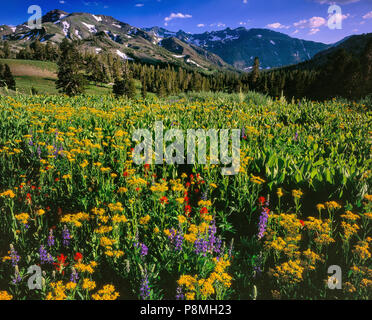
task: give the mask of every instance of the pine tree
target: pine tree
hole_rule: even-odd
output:
[[[16,90],[16,84],[12,74],[8,65],[6,64],[0,64],[0,87],[6,87],[12,90]]]
[[[252,82],[255,83],[256,83],[260,75],[260,65],[259,58],[257,57],[255,57],[254,62],[252,73]]]
[[[134,79],[128,76],[125,76],[125,78],[116,78],[115,81],[113,88],[113,93],[117,96],[121,96],[125,95],[129,98],[133,98],[135,96],[136,92],[135,82]]]
[[[141,94],[144,99],[146,98],[147,94],[147,82],[146,77],[144,77],[142,83]]]
[[[3,52],[3,57],[6,59],[11,58],[11,52],[10,50],[8,41],[4,41],[2,50]]]
[[[69,43],[65,37],[60,46],[61,55],[58,61],[58,79],[56,82],[56,88],[62,93],[72,96],[80,94],[84,92],[84,88],[86,81],[81,71],[82,67],[82,63],[81,58],[78,51],[73,43]]]

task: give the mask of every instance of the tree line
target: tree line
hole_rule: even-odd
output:
[[[96,84],[103,84],[114,83],[113,92],[118,95],[126,95],[132,98],[136,93],[134,79],[141,82],[141,94],[145,97],[148,91],[154,93],[160,97],[190,91],[202,91],[225,92],[229,93],[255,91],[277,97],[282,95],[288,98],[307,98],[315,100],[329,99],[338,96],[353,99],[358,99],[372,93],[372,41],[368,42],[364,50],[358,55],[352,54],[343,49],[338,50],[328,56],[328,60],[318,67],[307,62],[294,66],[270,70],[260,70],[260,58],[256,57],[250,72],[215,71],[209,74],[201,70],[189,69],[166,63],[153,64],[124,60],[115,55],[108,52],[99,55],[87,50],[83,52],[77,42],[64,39],[59,46],[54,45],[49,42],[42,44],[37,40],[16,54],[15,58],[58,62],[58,74],[57,87],[60,91],[69,95],[81,94],[88,81],[92,81]],[[5,40],[0,50],[0,57],[11,57],[9,46]]]

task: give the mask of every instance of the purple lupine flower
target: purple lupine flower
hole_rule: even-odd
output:
[[[49,235],[48,238],[48,246],[51,247],[54,245],[55,241],[53,233],[53,229],[50,229]]]
[[[50,264],[54,262],[54,258],[50,255],[44,247],[45,246],[41,245],[39,251],[39,253],[41,264],[48,263]]]
[[[62,230],[63,244],[65,247],[68,247],[71,239],[70,233],[65,224],[63,231]]]
[[[12,266],[15,267],[18,263],[20,259],[20,257],[17,253],[17,251],[15,251],[13,246],[11,244],[10,250],[11,248],[10,252],[11,251],[10,255],[12,263]]]
[[[213,251],[216,241],[216,236],[215,236],[217,229],[215,223],[215,221],[213,221],[211,225],[208,229],[208,242],[209,250],[212,251]]]
[[[144,244],[142,242],[141,247],[141,256],[146,256],[148,253],[148,247]]]
[[[147,274],[145,274],[141,282],[140,293],[141,298],[144,300],[148,299],[150,296],[150,290],[149,283],[148,279]]]
[[[222,253],[221,249],[222,243],[222,241],[220,237],[219,236],[216,240],[216,243],[214,248],[214,252],[218,254],[221,254]]]
[[[195,242],[194,245],[195,249],[195,253],[198,254],[202,253],[203,256],[206,256],[206,252],[208,251],[208,241],[203,238],[199,237]]]
[[[176,300],[184,300],[184,295],[182,289],[182,287],[178,286],[176,292]]]
[[[259,224],[259,228],[258,239],[262,239],[263,236],[266,230],[266,227],[268,219],[268,215],[269,209],[264,207],[261,213]]]
[[[173,228],[168,231],[170,231],[170,235],[168,237],[169,240],[172,241],[174,240],[176,234],[176,230]]]
[[[253,267],[253,277],[255,278],[261,275],[263,270],[262,269],[263,260],[262,251],[257,257],[257,261],[256,261],[254,266]]]
[[[231,258],[233,250],[234,244],[234,239],[232,239],[230,245],[229,251],[228,252],[228,256]]]
[[[20,272],[15,272],[15,275],[13,279],[12,278],[12,283],[15,284],[19,283],[19,281],[20,283],[22,279],[19,273]]]
[[[295,133],[294,141],[298,141],[298,132]]]
[[[145,244],[137,242],[135,242],[134,245],[135,248],[141,248],[141,253],[140,251],[141,256],[146,256],[148,253],[148,248]]]
[[[182,248],[184,237],[181,230],[180,230],[175,237],[175,250],[178,251],[182,251]]]
[[[245,131],[245,127],[243,127],[241,131],[241,138],[244,139],[246,138]]]
[[[32,140],[32,137],[31,137],[28,143],[29,146],[33,146],[34,144]]]
[[[70,282],[72,282],[76,283],[79,278],[78,274],[74,268],[73,269],[73,270],[70,277]]]
[[[202,192],[201,199],[202,200],[206,201],[208,197],[208,190],[206,191],[203,193]]]
[[[38,146],[37,151],[37,153],[40,160],[41,157],[41,150],[40,146]]]

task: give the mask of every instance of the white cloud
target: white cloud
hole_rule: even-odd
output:
[[[266,27],[274,29],[287,29],[291,27],[283,25],[281,23],[277,22],[275,23],[274,23],[266,25]]]
[[[65,4],[65,1],[62,0],[58,2],[61,4]]]
[[[303,29],[305,28],[316,29],[322,26],[326,25],[327,22],[326,19],[325,19],[321,17],[315,17],[315,16],[311,18],[307,20],[308,19],[301,20],[293,24],[297,28]]]
[[[321,4],[347,4],[359,2],[361,0],[335,0],[337,1],[333,0],[314,0],[314,2],[317,2]]]
[[[197,27],[205,27],[205,24],[197,24]]]
[[[313,35],[319,32],[321,30],[318,28],[313,28],[311,29],[310,30],[309,35]]]
[[[225,24],[221,22],[217,23],[210,24],[210,27],[226,27],[226,24]]]
[[[141,3],[138,3],[134,6],[138,7],[142,7],[145,5]]]
[[[171,15],[165,18],[164,21],[165,21],[164,25],[167,26],[169,21],[173,20],[174,19],[181,19],[192,18],[192,16],[188,14],[178,13],[171,13]]]
[[[371,19],[372,17],[372,11],[369,12],[363,16],[363,19]]]
[[[292,34],[294,35],[295,34],[299,33],[299,30],[296,29]]]

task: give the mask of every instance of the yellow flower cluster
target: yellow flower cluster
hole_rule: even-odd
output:
[[[371,254],[369,251],[369,245],[367,241],[359,241],[357,245],[354,246],[353,253],[357,255],[361,260],[366,260],[370,258],[371,258]]]
[[[353,235],[357,233],[360,228],[359,227],[357,224],[354,224],[352,225],[343,221],[342,220],[341,225],[344,231],[344,236],[347,241],[352,235]]]
[[[51,282],[50,285],[52,287],[52,291],[50,291],[47,295],[46,300],[64,300],[67,298],[66,291],[67,290],[71,291],[72,290],[76,287],[76,284],[68,283],[67,285],[63,285],[63,282],[61,281],[57,281],[59,282]]]
[[[334,201],[329,201],[331,202],[326,202],[325,205],[327,208],[327,209],[332,210],[340,209],[341,207],[341,205]]]
[[[95,270],[94,270],[97,266],[97,262],[93,261],[92,261],[88,264],[84,264],[80,262],[79,262],[76,264],[74,266],[75,269],[80,272],[86,272],[90,274],[94,273]]]
[[[303,193],[301,190],[292,190],[292,196],[295,198],[300,199],[302,197]]]
[[[119,293],[115,292],[115,287],[112,285],[105,285],[103,288],[96,293],[91,295],[94,300],[115,300],[119,297]]]
[[[15,193],[11,190],[8,190],[2,193],[0,193],[0,197],[8,197],[13,198],[15,197]]]
[[[70,223],[74,225],[76,227],[81,227],[82,225],[82,221],[88,221],[89,219],[89,214],[82,212],[78,212],[80,213],[72,214],[68,214],[61,218],[61,222],[64,223]]]
[[[290,260],[287,262],[282,263],[280,266],[276,266],[275,270],[272,273],[274,277],[278,278],[279,281],[282,281],[287,282],[293,284],[301,282],[303,279],[303,273],[304,269],[301,265],[301,261],[299,259],[295,260]]]
[[[12,300],[13,298],[13,296],[6,291],[0,291],[0,300]]]
[[[29,219],[30,219],[30,218],[29,214],[25,213],[21,213],[16,215],[15,214],[15,218],[20,222],[23,224],[27,224]]]
[[[114,224],[122,223],[126,223],[128,220],[125,215],[121,215],[117,214],[115,215],[111,218],[111,219]]]
[[[360,217],[360,216],[356,214],[354,214],[350,211],[346,211],[345,214],[341,215],[341,218],[351,221],[355,221],[361,218]]]
[[[250,180],[252,182],[256,184],[260,185],[266,182],[266,181],[258,176],[255,176],[253,174]]]
[[[142,217],[139,219],[139,223],[142,225],[144,225],[148,224],[148,223],[150,220],[151,219],[149,215],[145,215],[147,216]]]
[[[124,211],[124,209],[121,202],[117,202],[115,203],[111,203],[108,205],[109,209],[113,212],[120,212]]]
[[[102,237],[100,240],[100,245],[106,248],[107,249],[111,249],[111,246],[117,242],[116,240],[107,238],[108,237]]]
[[[169,189],[167,185],[167,182],[164,182],[160,184],[159,183],[155,183],[155,185],[151,186],[150,189],[152,192],[158,192],[160,193],[165,192]]]
[[[88,291],[91,291],[95,289],[96,285],[96,283],[87,278],[86,277],[83,281],[83,283],[82,288]]]
[[[96,233],[101,234],[107,233],[111,231],[112,231],[113,227],[111,226],[101,226],[93,231]]]
[[[226,269],[230,266],[230,262],[225,255],[225,258],[214,258],[215,267],[213,271],[208,278],[204,279],[197,279],[197,276],[185,275],[181,275],[177,282],[179,286],[184,286],[187,291],[185,294],[186,300],[194,300],[196,294],[200,294],[203,299],[209,298],[219,290],[219,287],[228,288],[231,286],[232,277],[226,273]]]
[[[123,256],[124,254],[124,252],[120,250],[108,250],[104,252],[106,253],[105,254],[110,257],[118,258]]]

